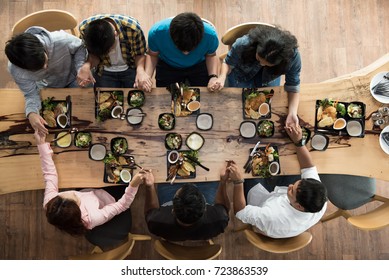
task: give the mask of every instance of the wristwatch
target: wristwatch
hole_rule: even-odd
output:
[[[245,182],[245,180],[243,179],[239,179],[241,180],[234,180],[232,181],[234,185],[240,184]]]
[[[294,143],[295,146],[300,147],[305,146],[306,142],[306,139],[303,138],[296,143]]]
[[[209,79],[214,78],[218,78],[218,75],[214,74],[212,74],[208,76]]]

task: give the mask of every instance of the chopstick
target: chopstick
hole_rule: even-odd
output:
[[[206,170],[207,171],[211,170],[207,167],[206,167],[203,165],[196,159],[188,155],[184,155],[185,158],[188,159],[194,163],[195,163],[199,166]]]

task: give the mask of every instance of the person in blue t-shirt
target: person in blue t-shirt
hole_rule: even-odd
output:
[[[186,12],[178,15],[173,18],[165,19],[154,24],[151,28],[148,35],[148,49],[145,68],[147,74],[151,77],[156,69],[156,83],[157,87],[166,87],[173,83],[185,83],[191,86],[207,86],[213,79],[217,79],[219,60],[216,53],[219,43],[217,34],[215,28],[209,23],[202,20],[197,14]],[[142,89],[149,92],[152,87],[146,86]]]

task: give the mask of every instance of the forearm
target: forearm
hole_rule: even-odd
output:
[[[234,184],[233,196],[233,200],[234,212],[235,214],[246,207],[246,201],[244,196],[244,192],[243,183],[239,183],[241,184]]]
[[[228,196],[227,191],[226,181],[221,180],[219,184],[215,198],[215,204],[221,204],[225,206],[227,210],[228,212],[230,208],[230,201]]]
[[[297,115],[298,111],[299,102],[299,98],[300,94],[297,92],[288,92],[288,102],[289,114]]]
[[[298,160],[299,161],[300,169],[302,169],[312,167],[314,166],[311,155],[309,151],[306,146],[301,146],[303,147],[296,147],[296,151]]]
[[[146,186],[146,192],[144,208],[144,214],[146,215],[149,210],[159,208],[159,202],[156,190],[156,186],[154,185],[149,185],[151,186]]]
[[[144,72],[145,70],[146,55],[137,55],[135,58],[135,62],[137,74],[139,72]]]
[[[215,55],[207,55],[205,61],[206,59],[206,66],[208,71],[208,75],[218,74],[219,66],[219,58]]]
[[[221,66],[221,69],[219,77],[225,79],[226,79],[227,75],[229,74],[231,70],[229,65],[227,63],[223,62]]]
[[[145,70],[147,74],[151,77],[152,77],[159,59],[158,56],[159,55],[148,55],[150,54],[146,55]]]

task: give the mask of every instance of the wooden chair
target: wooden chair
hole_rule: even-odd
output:
[[[222,251],[221,245],[215,244],[209,239],[208,244],[197,246],[187,246],[181,245],[164,240],[154,240],[154,246],[155,250],[162,256],[167,259],[172,260],[210,260],[214,259],[218,257]]]
[[[70,30],[71,34],[76,36],[78,23],[77,19],[70,13],[66,11],[59,10],[53,9],[44,10],[32,13],[24,17],[15,23],[12,29],[12,34],[14,35],[22,33],[28,28],[32,26],[38,26],[43,27],[49,31],[64,30]]]
[[[267,23],[257,22],[249,22],[245,23],[239,24],[228,29],[224,34],[221,39],[221,41],[223,44],[228,46],[228,50],[232,48],[231,47],[236,40],[244,35],[245,35],[252,29],[260,25],[264,25],[272,27],[276,27],[275,26]],[[222,60],[226,57],[227,53],[228,52],[226,52],[221,55],[218,57]]]
[[[275,253],[288,253],[296,251],[303,248],[308,245],[312,241],[312,237],[311,233],[307,232],[303,232],[303,233],[297,236],[288,238],[282,238],[278,239],[269,237],[253,231],[252,229],[244,229],[244,233],[247,239],[251,244],[260,249],[268,252]]]
[[[128,240],[124,243],[117,247],[111,250],[103,251],[97,246],[92,250],[91,254],[72,256],[69,257],[70,260],[121,260],[125,259],[129,255],[130,255],[133,248],[135,244],[135,241],[151,240],[151,237],[147,235],[143,235],[133,234],[129,233],[128,236]]]

